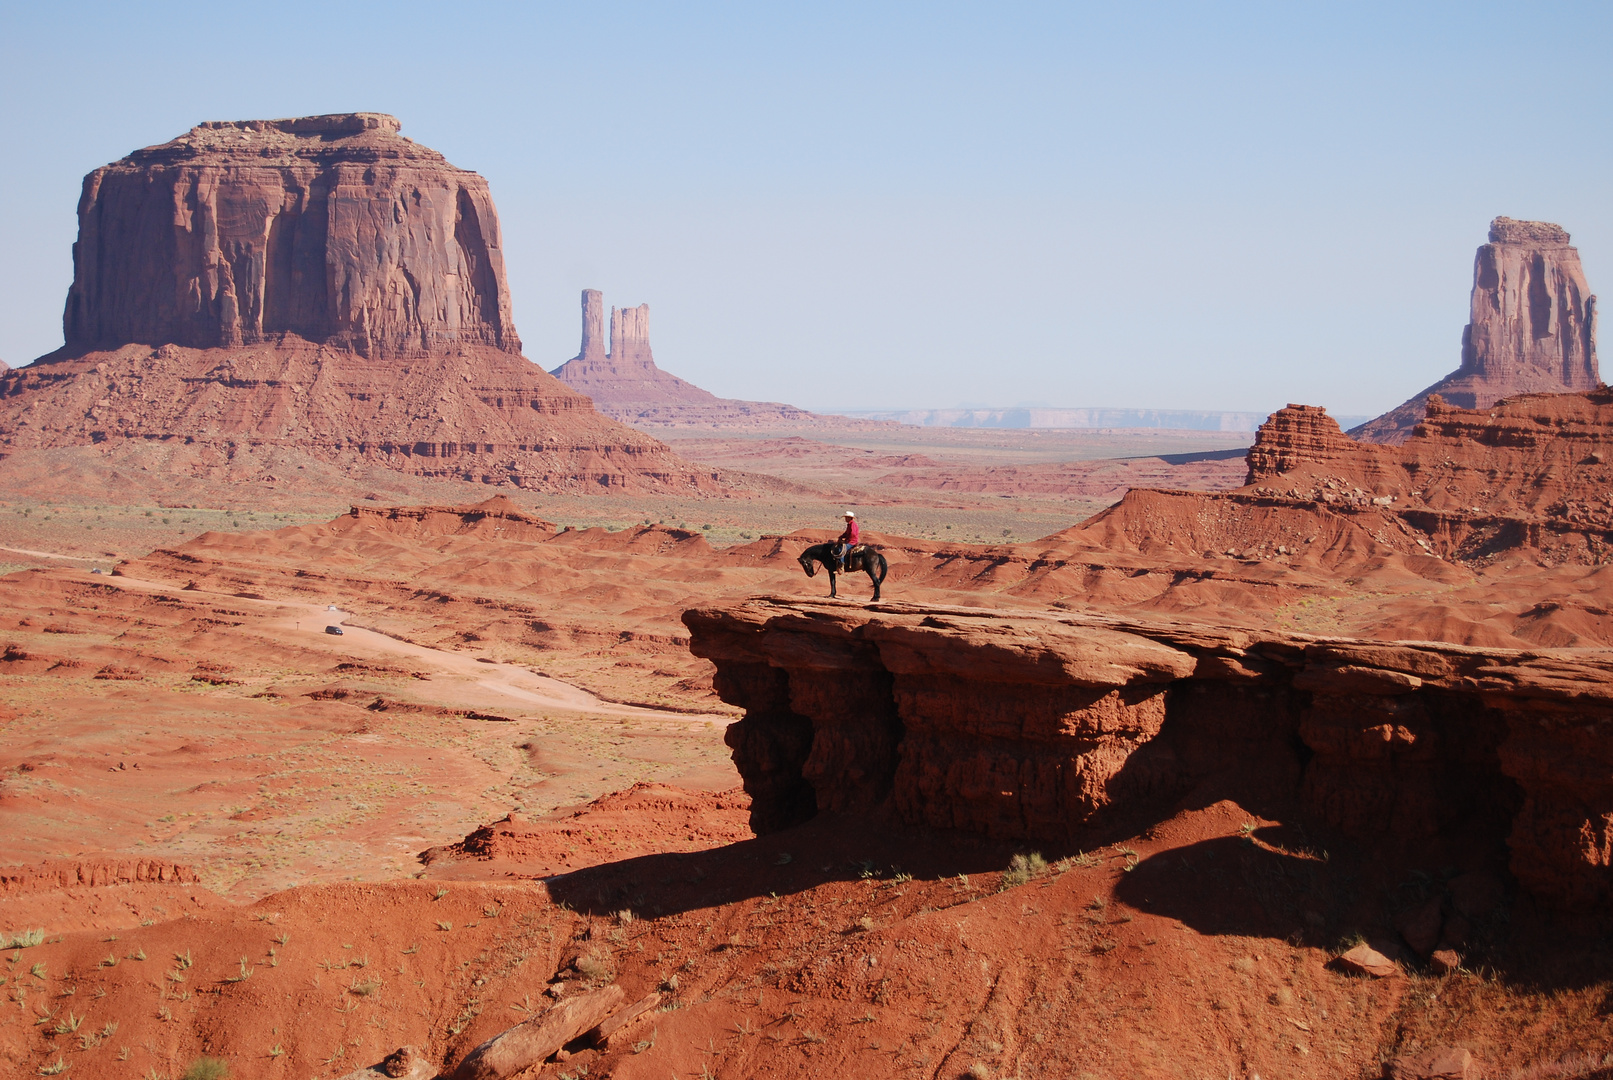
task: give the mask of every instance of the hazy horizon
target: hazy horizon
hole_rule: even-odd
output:
[[[1031,399],[1057,407],[1268,412],[1292,400],[1364,417],[1383,412],[1458,366],[1474,253],[1494,215],[1557,221],[1575,236],[1593,290],[1613,266],[1613,214],[1599,183],[1609,160],[1609,12],[1595,5],[1281,6],[1200,7],[833,5],[789,10],[732,5],[462,5],[447,24],[436,7],[283,5],[268,23],[250,10],[219,8],[200,23],[188,6],[91,4],[70,9],[8,5],[0,12],[1,129],[14,161],[0,181],[0,359],[17,365],[58,347],[82,175],[139,147],[169,140],[199,122],[374,109],[399,116],[405,134],[487,177],[500,214],[517,326],[530,359],[549,370],[577,352],[579,290],[601,288],[607,305],[651,304],[652,343],[660,366],[719,395],[837,410],[1007,408]]]

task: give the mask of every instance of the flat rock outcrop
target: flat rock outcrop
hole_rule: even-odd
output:
[[[1578,253],[1565,230],[1556,224],[1498,217],[1490,223],[1489,242],[1478,249],[1475,259],[1470,321],[1463,332],[1460,368],[1389,412],[1350,431],[1358,439],[1393,444],[1403,442],[1423,418],[1426,400],[1436,394],[1447,403],[1467,409],[1486,409],[1499,400],[1520,394],[1591,390],[1600,384],[1596,347],[1596,300],[1586,281]]]
[[[0,372],[0,456],[85,446],[114,461],[145,457],[144,468],[211,476],[223,463],[262,463],[257,472],[327,463],[354,477],[375,465],[415,474],[560,491],[702,491],[722,488],[712,472],[686,464],[657,441],[600,415],[588,400],[523,359],[512,319],[498,220],[485,180],[401,135],[397,119],[374,112],[290,119],[201,124],[176,140],[131,154],[90,174],[84,182],[62,348],[19,371]]]
[[[857,429],[894,426],[888,422],[815,414],[786,404],[724,399],[661,369],[655,363],[649,337],[649,305],[611,309],[609,353],[602,344],[603,298],[598,289],[582,291],[582,344],[578,355],[550,372],[560,381],[591,398],[600,412],[633,426],[652,429],[779,427]]]
[[[1525,887],[1555,904],[1585,908],[1607,900],[1613,879],[1613,650],[1484,650],[1429,642],[1381,642],[1062,613],[1004,612],[898,604],[860,606],[761,598],[685,613],[693,652],[715,662],[717,692],[747,712],[727,733],[759,833],[789,827],[824,811],[891,814],[904,823],[1067,845],[1109,813],[1173,813],[1176,800],[1210,776],[1235,777],[1265,797],[1289,793],[1313,828],[1356,842],[1414,841],[1473,830],[1510,846],[1512,872]]]
[[[66,349],[78,352],[138,343],[206,348],[255,344],[287,334],[373,356],[406,356],[458,345],[483,345],[518,352],[496,215],[485,179],[400,135],[398,119],[376,112],[277,120],[204,123],[168,143],[139,150],[86,176],[79,205],[79,240],[74,246],[74,279],[63,316]]]

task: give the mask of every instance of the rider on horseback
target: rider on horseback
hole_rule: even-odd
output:
[[[839,571],[844,573],[847,555],[850,551],[859,541],[860,532],[855,513],[848,510],[844,516],[846,523],[845,528],[836,541],[834,549],[834,555],[837,561]]]

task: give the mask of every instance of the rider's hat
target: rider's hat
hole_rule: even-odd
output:
[[[844,516],[848,518],[855,518],[855,513],[849,510],[845,512]]]

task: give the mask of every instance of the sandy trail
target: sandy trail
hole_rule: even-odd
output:
[[[107,563],[112,560],[105,556],[78,556],[68,554],[13,547],[0,547],[0,552],[8,552],[38,558],[78,562]]]
[[[580,688],[515,665],[488,661],[404,641],[370,629],[345,624],[347,613],[316,604],[277,600],[258,600],[231,594],[211,593],[228,599],[231,605],[260,612],[264,617],[252,627],[252,633],[273,642],[326,652],[336,658],[360,661],[402,660],[432,678],[460,682],[511,701],[525,709],[548,708],[620,717],[650,718],[688,722],[688,714],[606,702]],[[96,580],[119,588],[175,595],[196,595],[203,590],[185,590],[168,583],[120,575]],[[342,626],[342,635],[327,634],[325,626]]]

